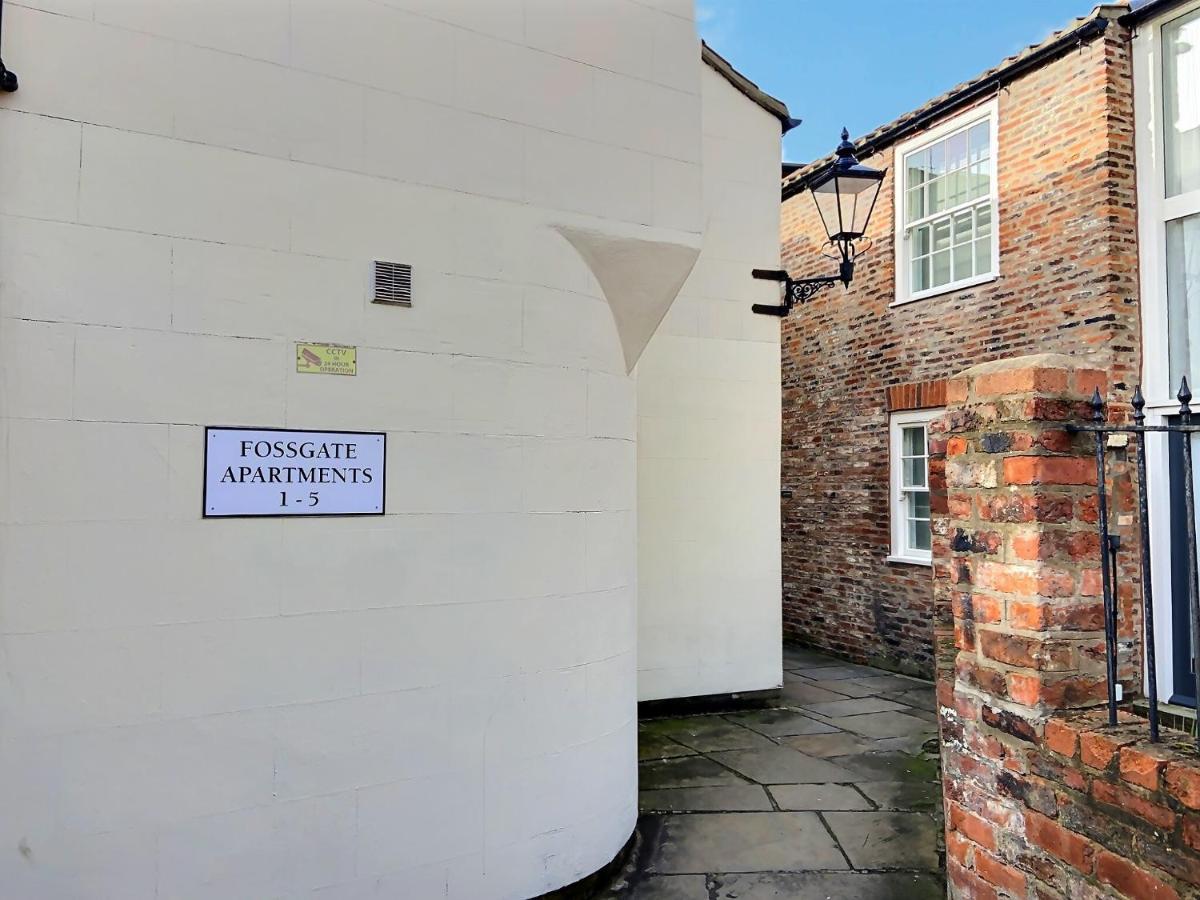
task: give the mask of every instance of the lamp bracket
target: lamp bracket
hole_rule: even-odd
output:
[[[805,303],[821,289],[840,283],[847,287],[853,276],[854,263],[850,260],[839,265],[839,275],[800,279],[792,279],[785,270],[775,270],[753,269],[751,275],[756,279],[780,282],[784,284],[782,305],[752,304],[752,313],[785,317],[797,305]]]

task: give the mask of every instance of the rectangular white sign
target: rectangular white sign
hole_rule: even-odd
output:
[[[375,433],[208,427],[205,431],[205,474],[203,508],[204,517],[261,516],[377,515],[384,514],[386,434]]]

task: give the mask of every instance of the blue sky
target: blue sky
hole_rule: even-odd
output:
[[[894,118],[993,65],[1092,9],[1092,0],[861,0],[853,4],[834,0],[697,0],[696,11],[700,35],[742,72],[769,93],[785,101],[792,115],[804,121],[785,138],[784,160],[804,163],[833,151],[843,124],[856,136]]]

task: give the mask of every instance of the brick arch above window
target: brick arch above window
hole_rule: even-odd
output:
[[[933,380],[893,385],[886,389],[886,410],[890,412],[939,408],[946,405],[946,379]]]

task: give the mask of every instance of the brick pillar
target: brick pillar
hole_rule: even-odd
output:
[[[1062,355],[1037,355],[976,366],[948,383],[946,415],[933,427],[931,481],[934,524],[934,588],[944,630],[952,626],[953,642],[940,657],[939,678],[950,890],[953,897],[995,897],[995,884],[982,882],[975,847],[987,866],[1003,857],[989,855],[1006,830],[1024,832],[1022,805],[1005,796],[1005,772],[1024,772],[1026,749],[1041,738],[1046,720],[1053,712],[1102,703],[1106,694],[1094,444],[1090,435],[1070,436],[1064,424],[1089,419],[1088,398],[1096,387],[1106,392],[1106,376]],[[956,859],[956,851],[971,847],[971,860]]]

